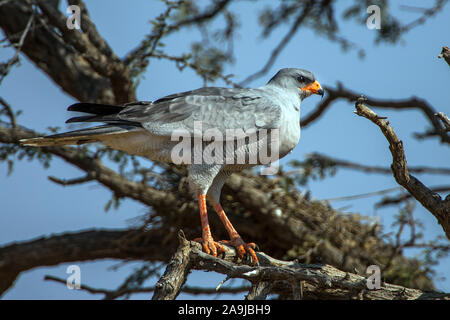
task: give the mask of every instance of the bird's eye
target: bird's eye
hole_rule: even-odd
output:
[[[305,82],[305,77],[304,76],[300,76],[296,79],[300,82]]]

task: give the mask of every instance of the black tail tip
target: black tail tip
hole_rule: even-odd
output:
[[[68,111],[75,111],[73,110],[77,108],[76,107],[81,103],[75,103],[73,104],[68,107],[67,108]]]

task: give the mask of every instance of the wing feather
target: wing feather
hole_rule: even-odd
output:
[[[138,123],[153,134],[163,136],[170,136],[175,132],[181,130],[193,136],[195,122],[201,123],[202,133],[210,129],[219,130],[224,136],[227,129],[241,129],[245,131],[252,129],[258,130],[262,128],[267,129],[279,128],[280,124],[281,110],[280,106],[273,102],[262,90],[251,89],[204,88],[167,96],[147,105],[129,105],[116,116],[116,120],[127,121]]]

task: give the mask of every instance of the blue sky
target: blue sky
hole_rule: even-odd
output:
[[[437,110],[450,114],[449,67],[437,57],[443,45],[448,45],[448,38],[444,30],[450,30],[450,5],[442,13],[405,35],[400,43],[394,46],[373,45],[374,32],[355,22],[341,24],[342,34],[366,49],[366,59],[359,59],[356,51],[342,52],[340,47],[306,29],[301,30],[289,43],[267,75],[250,84],[255,87],[262,85],[279,69],[285,67],[298,67],[313,71],[321,84],[331,86],[340,81],[348,88],[377,98],[400,99],[416,96],[424,98]],[[90,228],[124,228],[130,219],[146,212],[146,207],[132,200],[125,200],[119,208],[105,213],[104,206],[110,198],[110,191],[95,183],[65,188],[54,184],[46,178],[50,175],[63,178],[80,177],[80,171],[58,159],[53,159],[51,168],[45,171],[38,162],[17,161],[12,175],[8,177],[6,164],[0,164],[0,245],[68,231],[75,231]],[[392,161],[387,142],[376,126],[353,113],[353,103],[337,102],[318,122],[304,130],[298,147],[282,163],[295,159],[302,160],[307,153],[316,152],[361,163],[388,167]],[[0,95],[16,109],[24,110],[18,123],[43,133],[48,126],[59,126],[65,130],[64,121],[69,117],[65,107],[76,101],[60,90],[48,77],[24,57],[21,66],[13,70],[0,87]],[[159,1],[115,1],[86,3],[92,18],[100,32],[119,56],[123,56],[137,45],[150,29],[149,21],[161,13],[163,7]],[[254,2],[239,2],[229,9],[240,13],[241,28],[235,43],[235,62],[225,72],[235,74],[236,83],[262,67],[268,58],[272,49],[287,31],[286,26],[277,30],[267,39],[261,39]],[[432,139],[419,142],[412,137],[412,133],[423,131],[428,124],[420,111],[374,110],[381,115],[388,117],[397,134],[404,143],[408,164],[441,167],[448,167],[450,156],[449,148]],[[4,295],[4,299],[96,299],[100,297],[69,289],[63,285],[42,280],[45,273],[65,278],[68,264],[54,267],[42,267],[22,274],[12,289]],[[154,60],[150,65],[137,90],[138,100],[153,100],[168,94],[192,89],[202,86],[202,80],[189,70],[180,73],[171,62]],[[393,177],[388,175],[367,175],[341,169],[335,176],[322,181],[314,181],[308,185],[314,199],[324,199],[375,191],[397,186]],[[114,289],[138,263],[133,263],[113,272],[107,269],[119,261],[108,260],[91,263],[80,263],[83,284]],[[389,229],[397,208],[374,209],[377,197],[331,204],[336,208],[347,207],[344,212],[357,212],[369,216],[376,216]],[[188,51],[190,42],[199,39],[200,33],[190,29],[179,34],[175,34],[165,41],[167,52],[175,54]],[[435,218],[418,203],[414,215],[424,223],[426,240],[444,234]],[[196,272],[189,277],[189,284],[215,287],[224,277],[210,273]],[[450,259],[446,258],[436,269],[437,276],[435,283],[438,289],[450,292],[450,279],[440,280],[450,270]],[[423,7],[424,1],[396,1],[392,8],[405,22],[414,20],[418,14],[399,9],[401,4]],[[428,186],[448,185],[448,176],[419,175],[420,180]],[[308,114],[320,101],[320,97],[313,97],[302,103],[302,115]],[[9,49],[0,49],[0,62],[8,59],[14,53]],[[262,9],[269,1],[260,1],[257,6]],[[194,298],[187,294],[179,298]],[[417,253],[405,251],[409,256]],[[147,294],[135,298],[148,298]]]

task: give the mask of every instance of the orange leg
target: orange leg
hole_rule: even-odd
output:
[[[230,237],[230,241],[220,241],[226,244],[230,244],[236,248],[238,255],[241,259],[243,258],[245,253],[248,252],[250,255],[254,264],[258,264],[258,259],[255,252],[256,245],[253,243],[248,243],[248,244],[244,242],[227,217],[223,209],[219,203],[214,203],[213,207],[219,216],[228,233]]]
[[[222,253],[226,251],[223,246],[219,243],[214,241],[212,237],[208,220],[206,202],[206,195],[198,193],[198,201],[200,210],[200,214],[202,229],[202,238],[198,238],[194,239],[202,244],[203,248],[206,253],[211,254],[216,257],[218,253]]]

